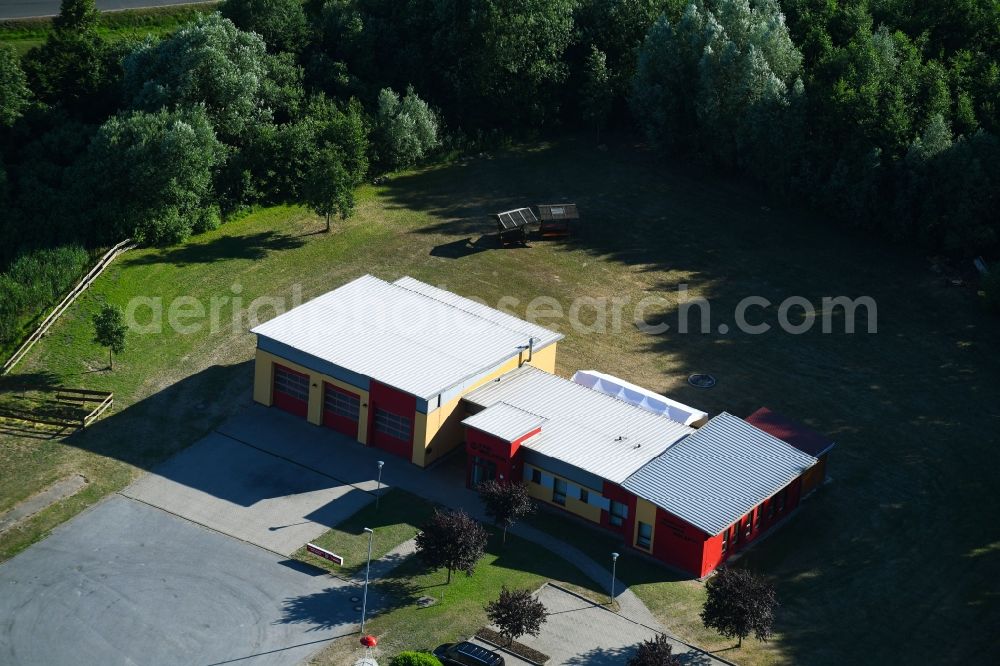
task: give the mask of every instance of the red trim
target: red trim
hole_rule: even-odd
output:
[[[326,408],[326,391],[332,391],[345,395],[350,396],[358,400],[360,414],[360,395],[343,389],[327,382],[324,382],[324,402],[323,421],[324,425],[353,439],[357,439],[359,421],[337,414]]]
[[[277,377],[279,369],[290,374],[305,378],[308,389],[309,381],[309,376],[282,365],[274,363],[274,372],[272,398],[273,405],[283,410],[306,419],[308,412],[308,401],[280,391],[277,385]]]

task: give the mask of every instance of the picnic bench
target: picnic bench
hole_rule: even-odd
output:
[[[569,235],[571,231],[571,224],[575,221],[580,220],[576,204],[566,203],[564,204],[548,204],[538,205],[540,220],[539,232],[542,237],[563,236]]]
[[[527,245],[527,228],[529,224],[537,224],[538,220],[530,208],[519,208],[495,214],[500,244],[505,245],[516,243]]]

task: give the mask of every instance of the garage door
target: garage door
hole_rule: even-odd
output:
[[[305,418],[308,412],[309,380],[308,376],[281,365],[275,364],[274,371],[273,404],[281,409]]]
[[[376,407],[372,421],[372,433],[370,439],[371,444],[390,453],[410,460],[412,456],[412,446],[413,428],[412,419]]]
[[[325,425],[354,439],[358,438],[358,427],[360,408],[360,396],[347,391],[328,383],[324,383],[324,416],[323,421]]]

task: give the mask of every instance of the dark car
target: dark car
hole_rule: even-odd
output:
[[[440,646],[434,650],[434,655],[445,664],[451,666],[504,666],[505,662],[503,657],[485,648],[466,641],[446,644]]]

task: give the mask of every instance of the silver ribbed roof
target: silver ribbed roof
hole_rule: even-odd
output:
[[[463,424],[509,442],[513,441],[542,426],[548,420],[543,417],[521,409],[507,403],[500,402],[464,420]]]
[[[503,403],[545,418],[541,433],[525,441],[523,446],[546,456],[554,458],[615,483],[621,483],[634,472],[694,430],[662,416],[653,414],[618,399],[574,383],[568,380],[526,365],[465,395],[467,401],[486,408]]]
[[[704,426],[639,469],[622,484],[627,490],[677,516],[711,535],[717,535],[815,464],[817,460],[731,414],[724,412],[709,420]]]
[[[446,292],[407,277],[394,285],[368,274],[257,326],[252,332],[284,344],[328,362],[427,400],[457,384],[489,369],[516,355],[532,336],[536,348],[560,339],[561,335],[457,296],[446,298]]]

